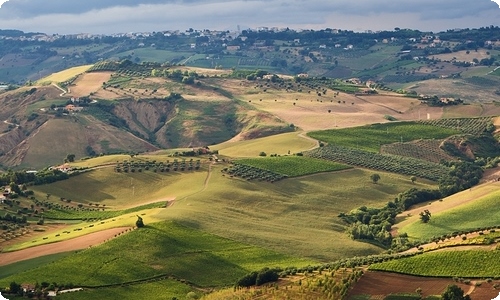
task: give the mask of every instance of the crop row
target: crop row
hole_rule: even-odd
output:
[[[414,158],[432,162],[439,163],[443,160],[449,161],[450,160],[454,160],[454,158],[446,154],[440,147],[442,140],[431,140],[419,140],[411,142],[405,143],[395,143],[381,146],[381,153],[384,154],[412,157]]]
[[[222,172],[229,174],[229,175],[239,177],[248,180],[255,180],[273,182],[281,180],[288,177],[287,176],[266,170],[242,164],[234,163],[231,167],[223,169]]]
[[[445,119],[427,120],[423,120],[419,121],[420,123],[445,128],[455,129],[460,131],[464,133],[472,134],[476,135],[486,131],[491,123],[491,117],[481,117],[477,118],[453,118]]]
[[[382,145],[400,142],[406,142],[421,139],[443,139],[461,132],[450,128],[443,128],[435,126],[431,124],[424,124],[413,122],[395,122],[397,123],[375,124],[352,128],[336,129],[312,132],[308,134],[310,136],[321,141],[340,146],[355,148],[375,152],[379,152]]]
[[[374,270],[387,271],[421,276],[444,277],[463,277],[476,278],[480,277],[485,278],[491,278],[500,276],[500,262],[497,251],[477,251],[455,251],[433,252],[417,255],[412,257],[399,259],[371,265],[369,269]]]
[[[272,172],[285,175],[290,177],[306,175],[321,172],[339,171],[350,168],[349,166],[333,162],[302,156],[280,156],[276,157],[266,157],[238,160],[237,163],[265,170],[268,170]]]
[[[114,62],[107,61],[103,61],[95,64],[90,68],[86,71],[89,72],[109,71],[114,71],[118,70],[119,66],[118,63]]]
[[[448,169],[444,166],[438,164],[409,157],[405,157],[393,155],[387,155],[369,152],[357,149],[341,147],[339,146],[328,145],[306,152],[305,155],[316,158],[330,160],[339,162],[354,166],[371,169],[425,178],[432,180],[437,181],[443,177],[448,173]]]

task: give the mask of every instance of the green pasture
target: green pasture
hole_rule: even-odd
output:
[[[226,176],[219,171],[228,165],[213,165],[210,179],[204,191],[184,198],[160,213],[183,224],[210,232],[224,237],[251,244],[299,257],[303,257],[326,262],[342,258],[380,253],[381,249],[373,245],[351,240],[345,233],[345,223],[337,215],[342,212],[347,212],[360,206],[380,207],[392,200],[397,194],[414,186],[408,177],[380,172],[381,178],[378,184],[371,183],[370,176],[373,172],[359,169],[345,170],[341,172],[323,173],[296,178],[291,178],[272,183],[243,180]],[[434,188],[433,184],[426,180],[420,180],[416,182],[417,188]]]
[[[376,124],[352,128],[336,129],[321,131],[317,131],[308,133],[309,136],[318,140],[340,146],[359,149],[372,152],[379,152],[381,145],[400,142],[406,142],[419,139],[440,139],[448,137],[452,135],[460,133],[460,131],[452,129],[437,127],[430,125],[420,124],[413,122],[392,123]]]
[[[194,192],[203,189],[204,181],[207,176],[207,172],[202,170],[203,168],[198,171],[168,172],[153,172],[152,170],[139,172],[115,172],[113,167],[107,167],[94,170],[70,178],[65,180],[46,185],[34,186],[35,196],[40,199],[44,199],[48,193],[55,199],[64,198],[69,199],[73,202],[86,204],[91,203],[105,204],[107,208],[116,209],[122,209],[137,206],[148,203],[171,200],[181,198]]]
[[[111,284],[117,284],[164,275],[187,280],[198,286],[208,287],[232,285],[237,279],[251,271],[260,269],[266,266],[277,266],[286,267],[291,265],[304,266],[314,263],[313,261],[298,259],[261,248],[218,237],[198,230],[182,226],[174,222],[164,222],[149,224],[145,217],[146,227],[131,232],[102,244],[60,259],[52,263],[39,268],[19,273],[0,280],[0,286],[7,286],[11,281],[22,282],[55,282],[59,284],[71,283],[77,286],[99,286]]]
[[[220,235],[224,237],[301,257],[306,257],[316,260],[328,261],[358,255],[377,254],[382,250],[371,245],[351,240],[344,234],[345,224],[336,216],[342,212],[346,212],[363,205],[380,207],[392,200],[399,193],[412,187],[423,188],[431,188],[435,185],[423,179],[412,185],[410,177],[380,172],[381,178],[378,184],[372,184],[370,178],[372,171],[357,169],[346,170],[339,172],[315,174],[299,178],[292,178],[273,183],[250,182],[225,176],[220,171],[229,165],[222,163],[217,163],[212,166],[209,174],[205,171],[179,173],[156,173],[149,171],[130,173],[115,173],[112,167],[98,169],[52,184],[33,187],[37,198],[43,200],[50,194],[49,200],[58,202],[61,197],[72,200],[71,205],[84,202],[84,208],[89,203],[106,205],[106,210],[130,208],[151,202],[156,202],[175,198],[175,204],[165,209],[154,209],[146,215],[155,220],[174,219],[186,225]],[[73,225],[77,228],[83,227],[85,232],[98,229],[99,225],[89,229],[86,223]],[[120,220],[118,216],[116,221],[109,223],[120,224],[128,219]],[[78,217],[78,212],[71,210],[71,218]],[[82,212],[82,217],[96,212]],[[136,213],[130,213],[130,223]],[[50,242],[55,238],[50,236]]]
[[[401,273],[420,276],[443,277],[487,278],[492,278],[500,276],[500,261],[498,258],[498,251],[491,251],[469,250],[467,251],[435,251],[422,254],[411,257],[393,260],[374,264],[369,267],[370,270],[375,270]]]
[[[41,108],[49,109],[51,106],[53,104],[57,106],[65,105],[68,101],[67,99],[50,99],[48,100],[38,101],[28,105],[26,111],[28,114],[34,112],[38,112]]]
[[[467,197],[466,193],[473,193],[467,190],[443,200],[449,203],[451,208],[445,211],[433,214],[428,223],[423,223],[419,220],[415,219],[415,221],[401,228],[399,232],[406,232],[411,238],[420,239],[429,239],[435,236],[440,236],[461,231],[500,225],[500,214],[498,210],[498,200],[500,196],[500,191],[494,190],[485,192],[485,190],[476,192],[477,198],[472,201],[462,205],[454,206],[450,203],[454,201],[460,201],[460,197]],[[432,204],[421,209],[428,209],[432,214]]]
[[[400,46],[395,46],[385,45],[383,46],[377,45],[370,48],[371,53],[355,58],[347,58],[340,57],[337,59],[341,65],[346,66],[354,70],[359,70],[357,71],[368,69],[384,64],[390,63],[395,61],[398,59],[394,55],[399,52],[401,48]]]
[[[496,70],[489,74],[496,76],[500,76],[500,68],[497,67]]]
[[[241,159],[236,161],[237,163],[250,166],[257,168],[266,170],[291,177],[299,176],[322,172],[327,172],[343,170],[351,168],[350,166],[324,160],[301,156],[282,156],[278,157],[265,157],[249,159]]]
[[[464,78],[468,78],[476,76],[484,76],[488,74],[489,72],[493,71],[494,67],[493,68],[485,66],[476,66],[474,67],[470,67],[462,72],[461,73],[461,77]]]
[[[86,300],[90,299],[109,300],[121,299],[125,300],[148,299],[162,300],[183,299],[198,299],[203,293],[193,288],[188,285],[172,279],[166,279],[164,280],[151,282],[120,286],[95,289],[86,289],[82,291],[58,295],[56,299],[67,300]]]
[[[317,142],[306,138],[295,132],[290,132],[256,139],[234,142],[227,142],[209,147],[214,150],[218,150],[221,155],[232,157],[257,157],[261,152],[265,152],[267,155],[274,154],[285,155],[289,152],[292,154],[308,150],[317,146]]]
[[[154,62],[168,62],[175,58],[179,58],[183,56],[187,58],[195,54],[195,52],[181,52],[165,50],[162,50],[150,47],[144,47],[142,48],[138,48],[131,50],[119,53],[114,56],[118,57],[122,57],[130,55],[136,57],[140,57],[141,61]]]

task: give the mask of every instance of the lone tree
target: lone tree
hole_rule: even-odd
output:
[[[136,222],[136,226],[139,228],[141,228],[145,226],[143,221],[142,216],[141,218],[138,214],[137,216],[138,218]]]
[[[464,295],[464,291],[459,287],[455,285],[448,285],[446,289],[441,296],[442,296],[441,300],[471,300],[470,296],[468,295]]]
[[[75,160],[75,154],[68,154],[65,159],[65,162],[74,162]]]
[[[413,184],[414,184],[417,179],[417,177],[415,176],[411,176],[410,179]]]
[[[430,211],[426,209],[422,212],[420,212],[420,218],[423,223],[428,223],[430,221],[431,215]]]
[[[381,178],[379,174],[377,173],[375,173],[371,175],[370,178],[372,181],[372,182],[376,184],[380,179]]]

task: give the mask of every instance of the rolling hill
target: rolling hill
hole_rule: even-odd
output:
[[[374,268],[415,275],[481,277],[497,277],[497,272],[479,273],[464,260],[471,272],[454,274],[405,270],[408,262],[421,266],[446,254],[420,255],[418,246],[434,232],[444,236],[456,231],[498,226],[495,210],[496,182],[476,187],[485,168],[496,168],[500,154],[494,117],[500,112],[495,103],[470,103],[437,107],[393,91],[330,78],[292,78],[259,71],[217,71],[159,64],[105,61],[95,65],[56,74],[38,84],[0,93],[1,112],[0,163],[8,173],[0,173],[6,197],[0,219],[2,252],[30,251],[28,262],[19,257],[1,267],[0,286],[15,282],[49,282],[59,289],[74,287],[85,288],[74,297],[91,298],[101,291],[105,300],[114,294],[147,295],[154,298],[162,291],[158,281],[171,288],[166,296],[194,298],[222,289],[207,297],[252,297],[252,292],[271,297],[271,289],[225,290],[243,276],[277,267],[283,277],[275,285],[275,296],[301,291],[315,299],[346,299],[367,266],[375,263]],[[429,223],[422,223],[417,213],[426,208],[433,214]],[[37,249],[52,244],[51,257],[36,256]],[[469,255],[494,259],[497,253],[487,249]],[[72,240],[79,245],[75,253],[63,253]],[[64,171],[44,168],[65,162]],[[83,264],[90,266],[68,275],[69,270]],[[438,292],[438,288],[424,286],[422,290]],[[147,226],[140,228],[138,220],[142,218]],[[108,230],[120,231],[111,238]],[[92,234],[92,243],[83,241]],[[479,216],[489,217],[484,223]]]

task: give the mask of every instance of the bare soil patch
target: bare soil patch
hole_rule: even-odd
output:
[[[77,97],[88,96],[90,93],[98,91],[102,86],[103,82],[107,82],[111,77],[112,72],[93,72],[89,73],[85,73],[80,76],[74,83],[75,84],[70,86],[71,96]]]
[[[448,285],[453,284],[458,286],[467,293],[469,293],[474,300],[490,300],[497,296],[499,292],[492,288],[495,282],[489,283],[484,282],[479,286],[469,285],[454,281],[450,278],[438,278],[422,277],[382,272],[367,271],[356,284],[350,292],[348,298],[357,295],[372,295],[372,299],[382,299],[389,294],[414,293],[420,287],[424,298],[430,295],[439,295],[445,290]]]
[[[0,266],[47,255],[70,251],[74,251],[83,249],[100,244],[111,238],[115,237],[115,235],[122,233],[129,229],[129,227],[119,227],[89,234],[72,239],[60,242],[38,246],[17,251],[4,253],[0,253]]]

